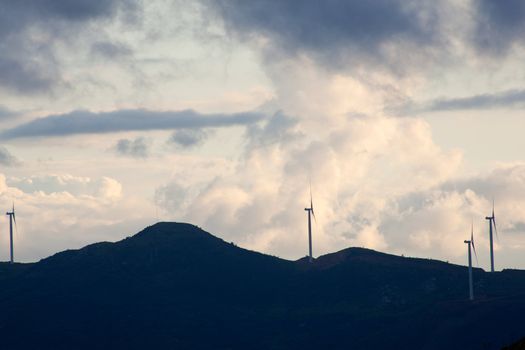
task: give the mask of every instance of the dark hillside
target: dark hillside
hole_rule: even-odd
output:
[[[400,257],[359,248],[351,248],[320,257],[310,264],[304,259],[293,262],[246,250],[225,242],[190,224],[159,223],[119,242],[93,244],[82,249],[62,252],[34,264],[0,264],[0,336],[6,349],[94,349],[123,348],[127,349],[160,348],[193,349],[364,349],[385,348],[412,349],[497,349],[525,335],[522,319],[525,309],[525,272],[513,270],[492,274],[476,269],[475,274],[477,299],[474,303],[467,300],[467,268],[433,260]]]
[[[525,338],[524,338],[519,341],[511,345],[504,347],[503,350],[525,350]]]

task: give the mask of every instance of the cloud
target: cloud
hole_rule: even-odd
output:
[[[445,191],[438,188],[418,193],[411,193],[404,197],[390,199],[389,210],[385,212],[381,219],[380,231],[385,233],[387,241],[391,247],[398,251],[413,255],[417,252],[424,255],[457,257],[463,255],[465,249],[461,243],[463,238],[467,238],[472,218],[476,218],[476,229],[478,229],[480,220],[483,216],[482,211],[485,199],[471,190],[459,191]],[[480,239],[479,244],[485,244],[485,240]]]
[[[197,146],[203,143],[208,137],[208,133],[204,130],[197,129],[193,130],[189,129],[181,129],[183,130],[178,130],[173,133],[167,142],[182,148],[189,148]]]
[[[154,199],[156,204],[169,211],[174,211],[179,210],[184,207],[186,203],[186,199],[187,191],[182,185],[175,182],[171,182],[167,184],[157,188],[155,191]]]
[[[260,50],[268,66],[276,61],[308,59],[330,72],[348,73],[379,88],[385,83],[384,75],[390,74],[397,78],[406,78],[413,83],[427,75],[433,75],[438,71],[466,65],[473,65],[486,59],[491,60],[507,56],[511,48],[518,46],[522,47],[525,42],[525,6],[522,0],[501,1],[497,0],[463,1],[449,0],[440,1],[386,0],[371,1],[343,0],[314,1],[272,0],[263,2],[235,0],[204,1],[210,9],[222,19],[226,32]],[[390,83],[391,87],[398,88],[400,84]],[[384,79],[375,80],[378,75]]]
[[[252,143],[251,147],[260,147],[275,143],[282,143],[293,139],[300,136],[298,131],[296,130],[299,122],[299,119],[291,117],[281,112],[277,112],[263,123],[250,125],[247,129],[247,134],[248,140]]]
[[[503,1],[495,0],[480,0],[472,2],[476,16],[476,24],[473,39],[474,43],[480,52],[488,52],[493,55],[500,56],[506,54],[511,47],[518,43],[521,44],[525,43],[525,3],[520,0],[507,0]]]
[[[53,67],[48,67],[40,62],[30,62],[30,59],[20,61],[18,58],[4,57],[0,57],[0,85],[13,90],[18,93],[31,94],[38,92],[45,91],[51,88],[55,81],[59,79],[56,75],[56,69]]]
[[[18,190],[28,194],[41,193],[48,195],[59,194],[66,194],[71,196],[78,197],[86,196],[101,199],[106,199],[115,200],[121,197],[122,186],[117,180],[107,177],[102,177],[94,179],[89,177],[82,177],[69,174],[45,174],[43,175],[34,175],[29,177],[15,178],[9,178],[6,183],[12,187],[16,187]]]
[[[34,120],[0,133],[0,137],[7,139],[26,137],[65,136],[79,134],[120,132],[125,131],[133,131],[179,129],[225,127],[239,125],[246,125],[254,123],[264,118],[261,114],[253,112],[246,112],[230,114],[201,114],[192,110],[174,111],[155,111],[140,109],[133,110],[121,110],[97,113],[86,111],[74,111],[66,114],[52,115]]]
[[[8,151],[8,149],[3,146],[0,146],[0,165],[11,167],[14,166],[18,166],[20,163],[20,161]]]
[[[482,94],[458,98],[440,98],[423,104],[409,103],[401,106],[398,110],[407,113],[431,112],[460,110],[481,110],[488,109],[505,108],[509,109],[514,108],[525,108],[525,90],[507,90],[502,92]]]
[[[443,189],[449,191],[464,191],[468,189],[480,194],[489,199],[495,198],[498,202],[500,198],[505,200],[520,201],[525,195],[525,164],[521,163],[502,165],[497,167],[487,174],[463,179],[459,179],[447,182],[442,185]]]
[[[96,56],[109,59],[116,59],[114,58],[129,56],[133,54],[133,50],[128,46],[122,43],[117,42],[103,41],[99,41],[92,44],[91,49],[91,53]]]
[[[122,186],[117,180],[107,177],[102,177],[98,183],[98,188],[95,193],[97,197],[107,199],[113,201],[119,200],[122,196]]]
[[[96,18],[111,18],[120,7],[133,7],[133,1],[111,0],[103,0],[95,2],[87,0],[74,1],[66,0],[43,0],[45,1],[35,0],[28,2],[42,17],[47,16],[51,18],[55,18],[70,21],[84,21]],[[27,4],[24,10],[29,10]]]
[[[80,1],[60,0],[30,0],[26,1],[0,1],[0,87],[16,93],[31,94],[47,92],[63,81],[60,60],[55,51],[55,46],[59,43],[69,45],[73,43],[78,44],[77,37],[91,22],[116,18],[119,13],[125,15],[121,17],[131,18],[138,10],[137,2],[125,0]],[[105,36],[103,32],[99,31],[98,36]],[[90,27],[90,32],[96,27]]]
[[[513,234],[511,233],[524,234],[525,232],[525,222],[521,221],[517,221],[515,222],[514,222],[506,228],[505,233],[508,233]]]
[[[114,146],[114,150],[120,155],[133,157],[136,158],[147,158],[149,155],[149,145],[144,137],[139,137],[133,140],[127,139],[122,139],[118,140],[116,145]]]
[[[267,41],[272,51],[282,52],[289,56],[308,55],[329,69],[345,67],[354,64],[359,64],[355,57],[365,58],[370,62],[384,61],[383,63],[396,60],[391,48],[400,47],[405,43],[419,47],[419,51],[436,44],[440,41],[440,34],[438,6],[429,1],[380,0],[376,1],[350,1],[330,0],[321,2],[312,0],[298,2],[291,0],[273,0],[262,2],[254,2],[238,0],[209,1],[209,6],[218,12],[223,19],[227,29],[247,40],[261,38]]]
[[[0,121],[4,119],[7,119],[17,114],[16,112],[12,111],[5,107],[0,105]]]

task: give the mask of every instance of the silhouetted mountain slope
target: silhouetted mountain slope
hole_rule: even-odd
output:
[[[525,338],[524,338],[513,344],[503,348],[503,350],[525,350]]]
[[[293,262],[247,250],[225,242],[189,224],[158,223],[121,242],[93,244],[82,249],[62,252],[34,264],[0,264],[0,340],[6,349],[102,349],[113,348],[240,349],[349,349],[397,348],[405,349],[496,349],[525,335],[522,317],[525,310],[525,272],[514,270],[491,274],[476,268],[475,274],[477,301],[467,302],[467,268],[434,260],[405,258],[359,248],[351,248],[323,256],[310,263],[303,259]]]

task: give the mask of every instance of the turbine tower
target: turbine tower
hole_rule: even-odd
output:
[[[471,246],[474,253],[477,261],[477,255],[474,242],[473,229],[473,225],[472,223],[471,230],[471,240],[467,240],[463,241],[468,245],[468,261],[469,283],[469,298],[471,301],[474,300],[473,281],[472,261],[471,248]]]
[[[6,215],[9,216],[10,228],[10,263],[13,263],[14,261],[13,239],[13,221],[16,227],[16,220],[14,204],[13,202],[12,211],[10,212],[6,212]]]
[[[312,245],[312,234],[311,219],[312,215],[315,221],[315,215],[313,207],[313,203],[311,189],[311,185],[310,188],[310,206],[311,207],[303,209],[308,212],[308,231],[309,251],[309,262],[313,262]]]
[[[494,200],[493,203],[492,212],[491,216],[486,217],[485,219],[489,221],[489,232],[490,250],[491,270],[491,272],[494,272],[494,259],[493,238],[493,231],[495,232],[497,237],[497,229],[494,210]]]

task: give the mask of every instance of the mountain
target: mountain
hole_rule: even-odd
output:
[[[222,240],[192,225],[177,223],[159,223],[116,243],[102,242],[81,249],[62,252],[32,264],[0,264],[0,341],[2,349],[319,349],[498,349],[525,336],[525,328],[522,321],[525,309],[525,271],[515,270],[487,273],[480,269],[474,271],[476,301],[468,302],[467,268],[435,260],[400,257],[360,248],[350,248],[320,257],[311,263],[304,259],[290,261],[243,249]]]

